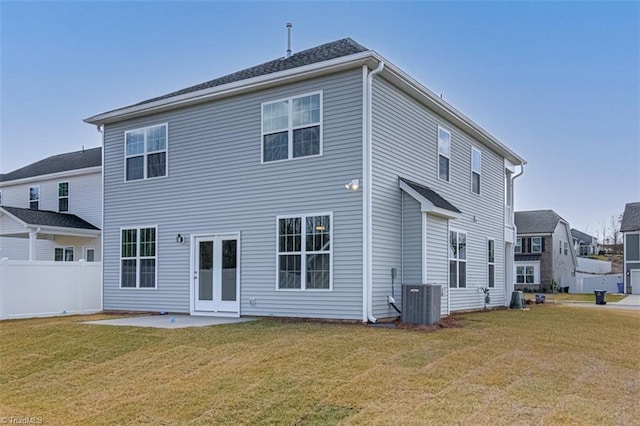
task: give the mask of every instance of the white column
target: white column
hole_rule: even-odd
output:
[[[31,261],[35,260],[36,251],[37,231],[34,231],[29,233],[29,261]]]

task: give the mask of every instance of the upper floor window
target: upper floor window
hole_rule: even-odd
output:
[[[514,248],[514,252],[517,253],[522,253],[522,238],[518,237],[517,239],[516,237],[516,243]]]
[[[69,208],[69,182],[59,182],[58,185],[58,212],[67,212]]]
[[[290,98],[262,104],[262,162],[268,162],[317,155],[322,154],[322,97],[320,92],[313,94]]]
[[[0,205],[2,205],[2,192],[0,189]]]
[[[564,242],[564,255],[568,255],[568,243],[566,242]]]
[[[29,208],[31,209],[38,210],[39,208],[39,201],[40,197],[39,195],[40,191],[40,187],[38,186],[31,186],[29,189]]]
[[[278,263],[278,289],[322,289],[327,290],[331,289],[331,258],[332,254],[331,241],[331,215],[318,215],[316,216],[305,216],[278,218],[278,247],[277,251]]]
[[[466,288],[466,241],[467,237],[466,233],[454,231],[450,231],[449,244],[449,286],[453,288]]]
[[[480,194],[481,162],[481,152],[477,149],[472,147],[471,154],[471,191],[476,194]]]
[[[128,181],[167,176],[167,124],[148,127],[125,132],[125,180]]]
[[[438,176],[441,180],[449,181],[450,177],[450,169],[451,147],[451,136],[450,132],[438,126]]]
[[[542,237],[532,237],[531,240],[531,252],[534,253],[541,253],[542,251]]]
[[[562,254],[562,241],[559,241],[559,254]]]

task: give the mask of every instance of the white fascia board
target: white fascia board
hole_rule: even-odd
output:
[[[406,92],[410,94],[434,111],[462,129],[481,142],[513,163],[520,165],[526,164],[525,160],[491,135],[468,117],[438,96],[430,90],[375,52],[373,52],[373,57],[380,61],[384,61],[386,65],[382,75],[388,79],[394,84]]]
[[[0,188],[12,186],[49,180],[60,179],[102,172],[102,166],[95,166],[93,167],[85,168],[41,175],[33,176],[25,178],[0,182]]]
[[[356,54],[282,71],[242,80],[209,88],[139,105],[134,105],[86,118],[84,122],[96,125],[106,124],[159,112],[204,102],[223,97],[235,95],[245,92],[261,89],[280,84],[284,82],[289,83],[300,80],[311,78],[352,68],[359,67],[372,59],[372,51],[367,51]]]
[[[421,204],[421,212],[442,217],[448,219],[456,219],[460,217],[460,214],[452,211],[448,210],[435,206],[432,202],[416,191],[407,184],[401,180],[399,180],[399,187],[409,195]]]
[[[31,224],[33,225],[28,225],[32,228],[40,228],[39,234],[49,234],[66,236],[85,237],[96,237],[101,235],[101,230],[96,230],[77,228],[58,227],[52,226],[41,226]]]

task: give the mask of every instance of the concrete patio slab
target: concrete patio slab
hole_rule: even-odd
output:
[[[86,321],[85,324],[104,325],[141,327],[164,328],[170,329],[192,327],[201,327],[226,324],[232,324],[258,320],[255,318],[248,317],[236,318],[184,315],[178,314],[168,314],[166,315],[153,315],[137,316],[122,318],[92,321]]]

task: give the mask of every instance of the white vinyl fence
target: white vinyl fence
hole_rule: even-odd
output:
[[[619,275],[601,275],[593,276],[573,277],[568,281],[569,293],[581,294],[582,293],[592,293],[596,290],[605,290],[609,293],[618,293],[618,288],[617,283],[622,283],[622,275],[618,274]],[[563,286],[565,282],[563,279]]]
[[[88,314],[102,311],[102,262],[64,262],[40,261],[0,260],[0,319],[40,317],[70,314]]]

